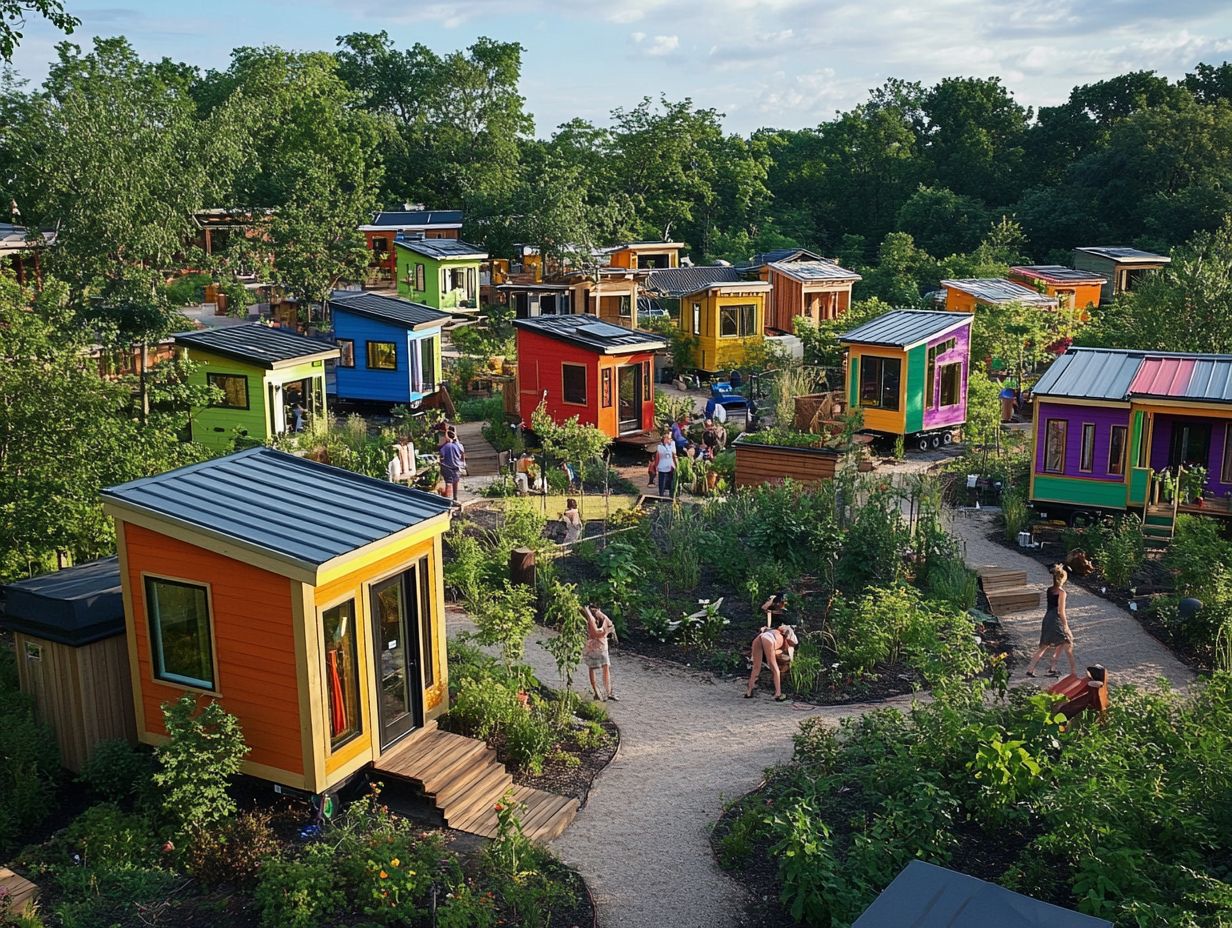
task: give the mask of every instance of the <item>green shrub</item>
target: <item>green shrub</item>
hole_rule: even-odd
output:
[[[509,761],[515,768],[528,771],[535,775],[541,774],[545,757],[556,741],[555,731],[549,723],[535,713],[519,706],[517,711],[513,713],[505,728],[506,746]]]
[[[12,692],[0,695],[0,850],[8,848],[31,828],[39,824],[51,810],[60,769],[58,751],[53,731],[36,720],[32,699],[23,694]]]
[[[510,724],[516,713],[525,711],[518,701],[515,690],[490,674],[471,679],[463,679],[451,703],[449,718],[461,733],[483,740],[491,738],[496,732],[505,730]]]
[[[162,705],[169,740],[155,750],[158,767],[152,779],[161,792],[162,810],[168,821],[181,832],[203,829],[235,813],[235,804],[229,793],[230,779],[239,773],[243,759],[248,752],[238,720],[213,699],[198,710],[198,697],[186,693],[180,700]]]
[[[1020,532],[1027,530],[1030,523],[1030,519],[1025,490],[1018,488],[1008,488],[1002,493],[1001,511],[1005,537],[1012,542],[1016,542]]]
[[[1136,572],[1145,560],[1146,552],[1141,520],[1135,514],[1127,514],[1118,519],[1102,546],[1095,554],[1097,566],[1111,587],[1120,590],[1128,589]]]
[[[460,422],[477,422],[490,420],[499,417],[503,420],[504,412],[504,401],[502,397],[497,396],[488,398],[464,399],[456,404],[456,419]]]
[[[467,884],[463,883],[456,886],[448,893],[444,902],[437,910],[435,916],[435,928],[492,928],[496,923],[496,905],[489,894],[479,892]]]
[[[593,702],[581,701],[576,708],[576,714],[584,720],[599,722],[606,721],[609,717],[607,710],[605,705],[599,702]]]
[[[119,798],[142,793],[150,788],[154,766],[152,757],[148,752],[140,750],[123,740],[110,740],[99,743],[83,768],[80,777],[81,781],[101,797]]]
[[[333,870],[330,845],[319,844],[309,846],[301,857],[288,859],[272,858],[263,863],[254,893],[254,902],[261,915],[262,925],[266,928],[314,928],[341,915],[346,908],[346,896]]]
[[[270,813],[260,810],[243,812],[213,828],[192,833],[184,852],[187,871],[207,886],[223,884],[248,885],[256,881],[262,866],[266,861],[277,856],[280,846],[272,827]]]
[[[585,750],[596,750],[606,745],[609,735],[598,721],[587,721],[572,733],[578,748]]]
[[[212,279],[209,274],[185,274],[166,285],[166,293],[169,304],[175,307],[197,305],[203,301],[205,287],[211,283]]]
[[[930,597],[946,604],[956,610],[963,611],[973,608],[976,604],[978,593],[978,576],[959,558],[953,556],[929,562],[925,580],[925,586]]]

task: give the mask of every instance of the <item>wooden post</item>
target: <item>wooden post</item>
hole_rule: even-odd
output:
[[[509,557],[509,567],[510,579],[513,584],[534,587],[536,582],[536,562],[535,553],[531,548],[520,547],[512,550]]]

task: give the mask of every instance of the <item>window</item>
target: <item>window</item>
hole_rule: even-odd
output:
[[[692,305],[692,335],[701,335],[701,304],[695,301]]]
[[[328,699],[331,750],[336,750],[361,732],[355,608],[353,599],[324,611],[322,620],[325,648],[325,675]]]
[[[1107,471],[1108,475],[1120,476],[1124,474],[1124,469],[1127,443],[1128,427],[1120,425],[1112,425],[1110,433],[1109,454]]]
[[[1063,473],[1065,469],[1065,450],[1068,423],[1064,420],[1048,419],[1046,425],[1044,455],[1044,472],[1049,473]]]
[[[642,363],[642,382],[643,394],[642,398],[644,402],[650,402],[652,394],[651,363],[648,361]],[[1232,429],[1229,429],[1230,433],[1232,433]]]
[[[940,372],[940,406],[945,407],[959,405],[962,400],[962,364],[958,362],[941,365]]]
[[[415,271],[413,289],[421,292],[426,290],[426,278],[425,265],[422,263],[416,263],[415,267]]]
[[[337,339],[340,354],[338,362],[338,366],[346,368],[354,368],[355,364],[354,357],[354,339]]]
[[[420,379],[419,390],[426,393],[434,391],[436,386],[436,335],[418,340],[419,351]]]
[[[1227,424],[1225,427],[1223,447],[1223,454],[1220,479],[1220,482],[1226,484],[1232,484],[1232,424]]]
[[[397,369],[397,354],[395,342],[379,342],[369,341],[366,346],[367,350],[367,368],[375,370],[388,370],[392,371]]]
[[[627,318],[631,316],[631,300],[630,296],[626,295],[619,298],[619,308],[618,312],[621,317]]]
[[[585,405],[587,401],[586,376],[586,367],[582,365],[566,363],[562,364],[563,398],[566,403]]]
[[[1142,468],[1147,467],[1148,449],[1147,432],[1149,427],[1149,423],[1144,413],[1139,412],[1135,414],[1136,431],[1138,435],[1137,467]]]
[[[208,690],[215,689],[209,610],[206,586],[147,577],[145,581],[146,606],[150,628],[150,645],[154,677],[158,679]]]
[[[1082,438],[1081,442],[1079,468],[1080,472],[1089,473],[1093,471],[1095,448],[1096,427],[1095,423],[1082,423]]]
[[[1200,422],[1188,420],[1174,420],[1172,426],[1169,466],[1174,467],[1208,466],[1211,441],[1211,426],[1209,422]]]
[[[744,305],[726,306],[720,308],[720,337],[746,337],[756,334],[756,306],[749,304]]]
[[[954,349],[956,345],[956,339],[951,338],[929,348],[927,352],[926,387],[926,408],[933,408],[937,405],[935,401],[937,358]],[[947,404],[943,399],[941,405],[955,405],[954,401]]]
[[[420,558],[417,571],[419,583],[419,612],[421,627],[421,645],[422,649],[421,660],[425,688],[432,687],[435,682],[435,671],[433,657],[435,651],[434,630],[432,620],[433,613],[428,565],[428,558]]]
[[[859,368],[860,380],[860,405],[895,411],[899,410],[899,392],[901,372],[901,360],[896,358],[884,358],[873,356],[862,356],[860,360]]]
[[[248,380],[246,375],[207,373],[207,383],[211,386],[215,387],[222,391],[223,395],[221,400],[211,405],[222,408],[249,409],[248,386]]]
[[[611,408],[613,399],[612,394],[612,368],[604,368],[602,372],[602,383],[601,404],[603,408]]]

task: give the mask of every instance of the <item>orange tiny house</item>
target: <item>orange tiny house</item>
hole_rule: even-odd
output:
[[[186,693],[216,700],[240,721],[249,750],[244,773],[311,793],[324,793],[389,752],[397,743],[447,710],[448,705],[441,538],[449,523],[450,504],[442,498],[264,448],[255,448],[109,489],[103,493],[105,509],[115,520],[137,738],[154,745],[166,738],[161,705]]]
[[[1002,278],[973,278],[969,279],[952,279],[939,281],[945,293],[944,309],[951,311],[974,313],[979,305],[1001,305],[1013,303],[1036,306],[1047,309],[1057,309],[1058,299],[1041,293],[1037,290]]]

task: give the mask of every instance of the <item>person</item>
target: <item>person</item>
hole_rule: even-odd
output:
[[[291,410],[291,414],[294,432],[299,433],[304,431],[305,423],[305,409],[297,399]]]
[[[535,475],[536,467],[533,456],[530,452],[524,451],[517,460],[515,471],[515,484],[519,496],[525,496],[538,485]]]
[[[703,445],[708,459],[712,460],[719,451],[719,439],[718,432],[712,419],[706,418],[704,425],[704,430],[702,438]]]
[[[451,497],[455,503],[459,501],[459,492],[461,473],[464,460],[464,449],[453,430],[449,429],[446,433],[446,441],[440,445],[439,452],[441,474],[445,484],[445,491],[443,495],[447,498]]]
[[[619,702],[619,697],[614,693],[611,676],[610,659],[608,644],[608,636],[618,642],[615,628],[611,620],[597,605],[593,603],[583,607],[583,613],[586,617],[588,636],[583,652],[583,661],[588,668],[589,680],[595,700],[606,699]],[[601,696],[596,682],[595,671],[602,668],[605,697]]]
[[[658,482],[658,495],[662,497],[671,495],[674,484],[674,476],[677,466],[677,448],[671,437],[671,433],[664,430],[661,434],[661,443],[656,447],[655,460],[655,466]]]
[[[581,481],[578,473],[571,463],[566,461],[561,463],[561,471],[565,474],[567,481],[567,490],[581,489]]]
[[[790,665],[798,639],[792,625],[781,625],[776,628],[763,627],[753,640],[751,650],[752,667],[746,691],[745,698],[752,698],[754,693],[764,660],[771,670],[775,693],[774,700],[780,702],[786,701],[787,697],[781,690],[782,674]]]
[[[1062,650],[1067,654],[1071,674],[1078,673],[1073,650],[1073,636],[1069,627],[1066,606],[1067,594],[1064,588],[1068,578],[1068,573],[1062,564],[1055,564],[1051,569],[1053,584],[1046,592],[1046,611],[1042,622],[1039,646],[1026,669],[1027,677],[1036,677],[1035,668],[1046,652],[1052,652],[1048,674],[1051,678],[1058,676],[1056,665]]]
[[[436,440],[438,452],[443,445],[449,440],[448,434],[451,428],[447,420],[443,420],[434,427],[434,431],[437,433]]]
[[[765,618],[766,627],[773,627],[776,615],[781,622],[786,610],[786,591],[781,590],[771,595],[761,606],[761,610]]]
[[[688,442],[686,431],[688,427],[688,421],[686,417],[682,415],[671,425],[671,435],[676,447],[678,453],[683,452]]]
[[[387,476],[390,482],[412,484],[417,473],[416,450],[408,437],[402,436],[396,442],[393,448],[392,456],[387,466]]]
[[[580,537],[582,529],[582,524],[577,500],[573,498],[567,498],[566,508],[562,514],[561,519],[565,526],[564,544],[569,544],[577,541]]]
[[[727,413],[725,408],[716,396],[711,396],[706,404],[704,414],[705,418],[713,421],[720,425],[725,424],[727,420]]]

